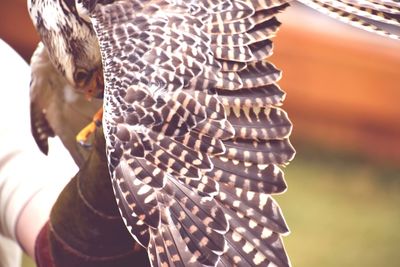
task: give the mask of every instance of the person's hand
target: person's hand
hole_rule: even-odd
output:
[[[133,262],[138,266],[150,266],[146,251],[135,242],[125,227],[118,210],[112,188],[106,159],[104,138],[101,127],[96,132],[89,157],[86,163],[64,189],[57,200],[51,212],[50,220],[38,238],[36,245],[36,259],[39,266],[75,267],[114,266],[120,267],[131,266]]]
[[[52,206],[63,187],[77,171],[77,167],[69,154],[59,141],[52,142],[49,158],[42,154],[37,147],[31,135],[29,112],[29,87],[30,75],[29,66],[14,50],[0,39],[0,87],[2,94],[0,98],[0,222],[0,234],[19,243],[29,256],[33,256],[34,244],[38,233],[42,226],[48,219],[49,213]],[[15,254],[8,251],[0,257],[0,266],[20,266],[20,252],[14,248]],[[10,247],[9,241],[5,246]],[[3,249],[0,243],[0,251]]]

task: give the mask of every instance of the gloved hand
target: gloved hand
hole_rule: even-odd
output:
[[[43,267],[51,266],[58,267],[89,267],[93,266],[100,267],[115,266],[119,267],[130,266],[150,266],[146,251],[135,242],[127,230],[119,214],[112,189],[105,154],[104,136],[100,127],[97,131],[90,155],[86,163],[77,174],[63,190],[51,211],[50,220],[37,239],[35,253],[38,266]]]

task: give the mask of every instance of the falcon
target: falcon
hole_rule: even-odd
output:
[[[267,60],[272,53],[272,39],[281,25],[275,16],[289,5],[287,0],[92,0],[28,0],[29,13],[44,45],[40,45],[32,62],[31,106],[33,135],[42,151],[47,152],[47,137],[62,134],[66,126],[53,127],[50,117],[55,121],[62,115],[52,115],[58,107],[49,108],[51,102],[42,100],[40,88],[71,87],[75,91],[62,89],[56,98],[63,97],[60,107],[70,106],[80,110],[85,104],[84,98],[103,98],[103,106],[92,121],[78,136],[79,141],[86,142],[90,132],[102,120],[109,170],[116,201],[125,225],[135,240],[147,250],[152,266],[291,266],[280,237],[289,231],[279,207],[270,195],[285,192],[286,186],[282,169],[294,156],[295,151],[288,140],[293,126],[281,106],[286,94],[277,85],[282,72]],[[399,26],[400,5],[397,1],[319,0],[300,0],[304,3],[338,19],[379,34],[398,39],[400,37],[370,20]],[[38,59],[45,59],[48,72],[36,67]],[[76,152],[76,147],[69,142],[69,147]]]

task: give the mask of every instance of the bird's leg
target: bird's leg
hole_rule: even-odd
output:
[[[90,146],[87,141],[88,141],[89,137],[95,132],[96,128],[101,126],[102,124],[103,110],[103,108],[100,108],[95,114],[93,117],[92,121],[80,131],[76,137],[76,141],[82,145],[85,146]]]

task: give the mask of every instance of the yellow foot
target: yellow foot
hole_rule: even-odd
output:
[[[80,131],[76,137],[76,141],[80,144],[85,147],[90,147],[91,145],[88,141],[89,137],[95,132],[96,128],[101,126],[102,118],[103,114],[103,110],[102,108],[98,111],[97,111],[93,117],[92,122],[91,122],[85,127]]]

